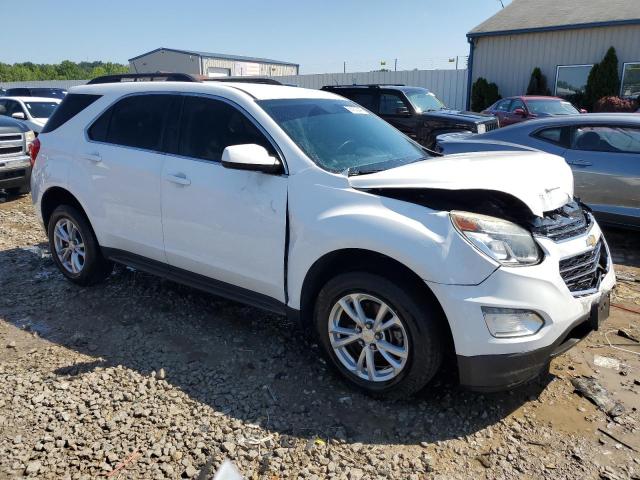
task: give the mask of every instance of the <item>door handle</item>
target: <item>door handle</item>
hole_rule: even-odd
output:
[[[185,174],[181,173],[176,173],[178,174],[169,174],[165,176],[165,179],[170,182],[181,185],[186,186],[190,185],[192,181],[188,178],[187,178]]]
[[[81,156],[86,160],[88,160],[97,163],[102,161],[101,155],[98,153],[86,153]]]
[[[592,162],[581,160],[575,160],[568,163],[571,165],[583,167],[590,166],[592,165]]]

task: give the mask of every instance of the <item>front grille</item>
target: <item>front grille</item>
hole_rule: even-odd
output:
[[[499,124],[497,120],[493,120],[489,121],[484,123],[484,124],[487,132],[495,130],[499,128]]]
[[[18,170],[13,170],[6,172],[0,172],[0,180],[4,180],[23,177],[27,174],[25,169],[20,169]]]
[[[20,134],[3,134],[5,135],[0,135],[0,142],[5,141],[21,141],[22,139],[22,135]]]
[[[11,156],[25,152],[24,151],[24,145],[23,138],[22,134],[11,133],[9,134],[0,134],[0,158],[4,156]]]
[[[533,234],[546,237],[557,242],[575,237],[583,234],[587,232],[591,226],[592,222],[592,216],[586,213],[578,202],[571,202],[558,209],[545,213],[543,218],[537,220],[533,228]]]
[[[560,274],[568,288],[572,293],[577,294],[583,293],[590,290],[598,288],[601,280],[608,271],[608,255],[606,247],[602,238],[592,250],[578,255],[561,260],[559,264]]]
[[[19,147],[4,147],[0,144],[0,156],[5,155],[11,155],[19,153],[23,152],[22,151],[22,147],[18,146]]]

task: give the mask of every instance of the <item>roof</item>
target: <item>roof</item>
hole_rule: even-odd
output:
[[[588,113],[586,114],[566,115],[534,119],[523,122],[521,122],[482,134],[483,137],[500,136],[500,132],[514,131],[517,129],[534,129],[546,126],[564,126],[586,124],[625,124],[640,125],[640,114],[634,113]]]
[[[1,96],[0,100],[4,100],[8,99],[11,100],[15,100],[23,102],[52,102],[61,103],[61,99],[50,97],[44,97],[22,96]]]
[[[299,67],[299,64],[263,58],[234,55],[209,52],[168,48],[161,47],[139,55],[129,59],[128,61],[130,62],[159,51],[167,51],[203,57],[232,60],[237,61],[242,61],[258,63],[264,63],[294,66]]]
[[[339,97],[331,93],[319,90],[277,85],[241,83],[211,82],[123,82],[119,83],[111,83],[75,86],[71,88],[70,93],[83,93],[107,95],[121,95],[131,92],[181,92],[209,94],[224,91],[236,93],[240,91],[245,93],[257,100],[284,99],[310,99],[317,98],[334,99]]]
[[[493,16],[470,31],[467,37],[474,37],[557,30],[595,27],[628,24],[640,24],[640,1],[634,0],[513,0],[513,2]]]

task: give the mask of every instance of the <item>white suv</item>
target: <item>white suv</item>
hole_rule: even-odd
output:
[[[446,357],[455,358],[461,384],[478,389],[492,390],[512,387],[537,376],[554,356],[574,345],[607,317],[609,293],[615,281],[608,248],[598,225],[585,207],[573,199],[572,173],[561,158],[542,153],[484,153],[437,157],[356,103],[327,92],[256,83],[166,81],[107,83],[73,88],[35,142],[33,153],[32,195],[35,208],[48,233],[53,258],[65,277],[83,286],[105,279],[116,261],[299,320],[303,330],[313,334],[334,366],[351,382],[371,393],[402,396],[415,392],[431,380]]]

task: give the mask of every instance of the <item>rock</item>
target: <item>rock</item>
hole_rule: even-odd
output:
[[[16,342],[14,341],[10,341],[6,346],[6,348],[12,349],[16,349]]]
[[[166,374],[164,368],[160,368],[157,374],[157,379],[162,380],[163,380],[166,378]]]
[[[236,449],[236,445],[233,442],[227,441],[222,444],[222,449],[223,451],[228,453],[232,456]]]
[[[589,377],[577,377],[571,379],[571,382],[578,393],[591,401],[603,411],[611,417],[616,417],[623,414],[625,410],[623,405],[610,397],[606,389],[599,384],[595,378]]]
[[[32,461],[28,463],[25,470],[25,474],[28,475],[34,475],[38,473],[42,467],[41,462],[36,460],[37,461]]]
[[[364,471],[358,468],[351,468],[348,475],[348,479],[351,480],[360,480],[362,479],[364,475]]]
[[[197,469],[190,465],[188,465],[183,472],[182,476],[186,478],[192,478],[196,476],[199,472]]]

